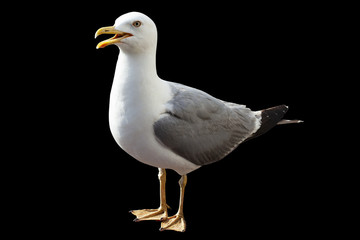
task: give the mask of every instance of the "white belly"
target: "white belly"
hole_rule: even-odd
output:
[[[154,137],[153,123],[158,119],[165,109],[165,104],[170,98],[170,88],[168,94],[161,96],[154,94],[144,95],[144,92],[138,95],[134,90],[115,88],[113,87],[110,99],[109,120],[111,132],[115,140],[121,148],[133,157],[143,163],[159,168],[164,168],[176,170],[180,175],[186,174],[200,167],[195,165],[179,156],[161,145]]]

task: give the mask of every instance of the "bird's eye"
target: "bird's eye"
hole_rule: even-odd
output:
[[[134,21],[132,25],[135,27],[140,27],[141,26],[141,22],[139,21]]]

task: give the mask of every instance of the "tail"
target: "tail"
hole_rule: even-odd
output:
[[[256,114],[259,117],[260,121],[260,126],[258,130],[250,136],[247,140],[257,137],[265,133],[275,126],[278,125],[296,123],[300,123],[304,121],[298,120],[288,120],[282,119],[285,114],[288,110],[288,106],[284,105],[280,105],[274,107],[258,111]]]

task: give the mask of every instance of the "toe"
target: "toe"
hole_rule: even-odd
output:
[[[172,230],[180,232],[184,232],[186,229],[186,223],[184,218],[180,216],[173,216],[169,218],[161,223],[161,226],[160,231],[168,230]]]
[[[136,216],[136,217],[133,222],[137,222],[147,220],[155,220],[159,221],[162,219],[166,219],[167,217],[167,210],[161,209],[146,209],[142,210],[134,210],[129,212]]]

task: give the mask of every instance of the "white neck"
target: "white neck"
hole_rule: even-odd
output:
[[[114,81],[116,81],[120,79],[125,80],[129,80],[130,77],[133,82],[133,80],[138,81],[144,81],[150,79],[157,79],[156,62],[156,54],[153,52],[149,52],[134,54],[124,53],[120,51],[117,63]]]
[[[123,101],[126,99],[118,99],[120,96],[121,98],[126,97],[127,99],[134,98],[140,100],[145,93],[148,87],[154,84],[160,80],[157,75],[155,54],[127,54],[120,51],[118,59],[114,78],[111,92],[110,101]]]
[[[152,108],[151,103],[156,102],[160,104],[166,102],[170,97],[170,90],[168,85],[157,76],[156,65],[156,57],[154,52],[132,54],[120,52],[117,64],[110,97],[110,115],[113,114],[119,117],[123,112],[131,111],[137,114],[142,112],[142,114],[151,113],[148,109]]]

